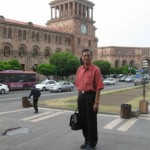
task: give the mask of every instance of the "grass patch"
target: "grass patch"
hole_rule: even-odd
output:
[[[74,110],[77,108],[77,96],[72,96],[70,97],[61,98],[57,99],[49,100],[45,100],[39,101],[39,105],[44,107],[55,108],[61,109]],[[122,106],[113,106],[110,104],[109,106],[107,103],[107,106],[103,104],[103,106],[100,102],[99,109],[99,113],[107,113],[116,114],[120,114],[120,107]],[[131,104],[132,105],[132,109],[138,110],[139,108],[139,101],[142,100],[143,100],[143,96],[140,96],[133,99],[129,100],[128,100],[127,104]],[[120,93],[123,91],[129,91],[129,90],[141,88],[141,86],[137,86],[139,87],[131,87],[123,89],[118,90],[104,91],[101,92],[101,95],[117,93],[119,94]],[[145,99],[149,101],[150,101],[150,92],[147,92],[146,95]]]

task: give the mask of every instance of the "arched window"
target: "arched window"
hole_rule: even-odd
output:
[[[122,61],[122,66],[125,66],[127,63],[127,61],[125,60]]]
[[[61,52],[62,51],[61,48],[56,48],[56,52]]]
[[[5,46],[4,49],[4,55],[5,57],[9,57],[10,55],[10,47],[9,46]]]
[[[130,66],[133,66],[134,65],[134,61],[132,59],[130,62]]]
[[[119,60],[116,60],[115,63],[115,68],[118,68],[119,66]]]
[[[45,58],[49,58],[50,54],[50,50],[48,49],[46,49],[45,52]]]
[[[19,50],[19,57],[23,57],[25,54],[25,48],[24,47],[20,47]]]
[[[38,51],[37,48],[34,48],[33,51],[33,56],[35,59],[38,55]]]

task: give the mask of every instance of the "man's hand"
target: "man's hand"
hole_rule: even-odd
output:
[[[94,103],[93,108],[93,109],[94,112],[98,112],[99,106],[99,104],[98,103]]]

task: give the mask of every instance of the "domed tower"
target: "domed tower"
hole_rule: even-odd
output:
[[[82,49],[87,48],[91,49],[93,51],[93,55],[95,58],[96,60],[97,52],[97,39],[95,36],[95,31],[96,29],[94,25],[93,14],[93,10],[94,4],[91,2],[87,0],[54,0],[50,3],[51,15],[51,19],[47,21],[47,26],[51,29],[58,31],[64,32],[71,33],[73,38],[72,38],[71,42],[72,46],[72,51],[76,56],[80,57]]]

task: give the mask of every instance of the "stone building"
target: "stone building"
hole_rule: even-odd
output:
[[[112,66],[113,67],[117,67],[115,68],[121,67],[125,65],[135,65],[138,69],[142,69],[142,64],[143,60],[147,60],[149,65],[150,63],[150,48],[142,47],[120,47],[114,46],[111,46],[107,47],[98,47],[98,60],[105,60],[110,62]],[[150,68],[147,69],[150,70]]]
[[[4,16],[0,16],[0,61],[8,61],[13,59],[17,59],[21,63],[24,70],[30,70],[34,66],[44,63],[49,63],[49,58],[51,54],[56,52],[63,51],[67,51],[72,52],[75,56],[80,57],[82,49],[87,47],[92,50],[94,55],[94,59],[96,59],[97,53],[97,44],[98,40],[95,36],[95,31],[96,29],[94,25],[93,14],[93,10],[94,4],[87,0],[53,0],[50,4],[51,14],[51,18],[47,21],[46,26],[35,25],[31,22],[27,23],[5,18]]]

